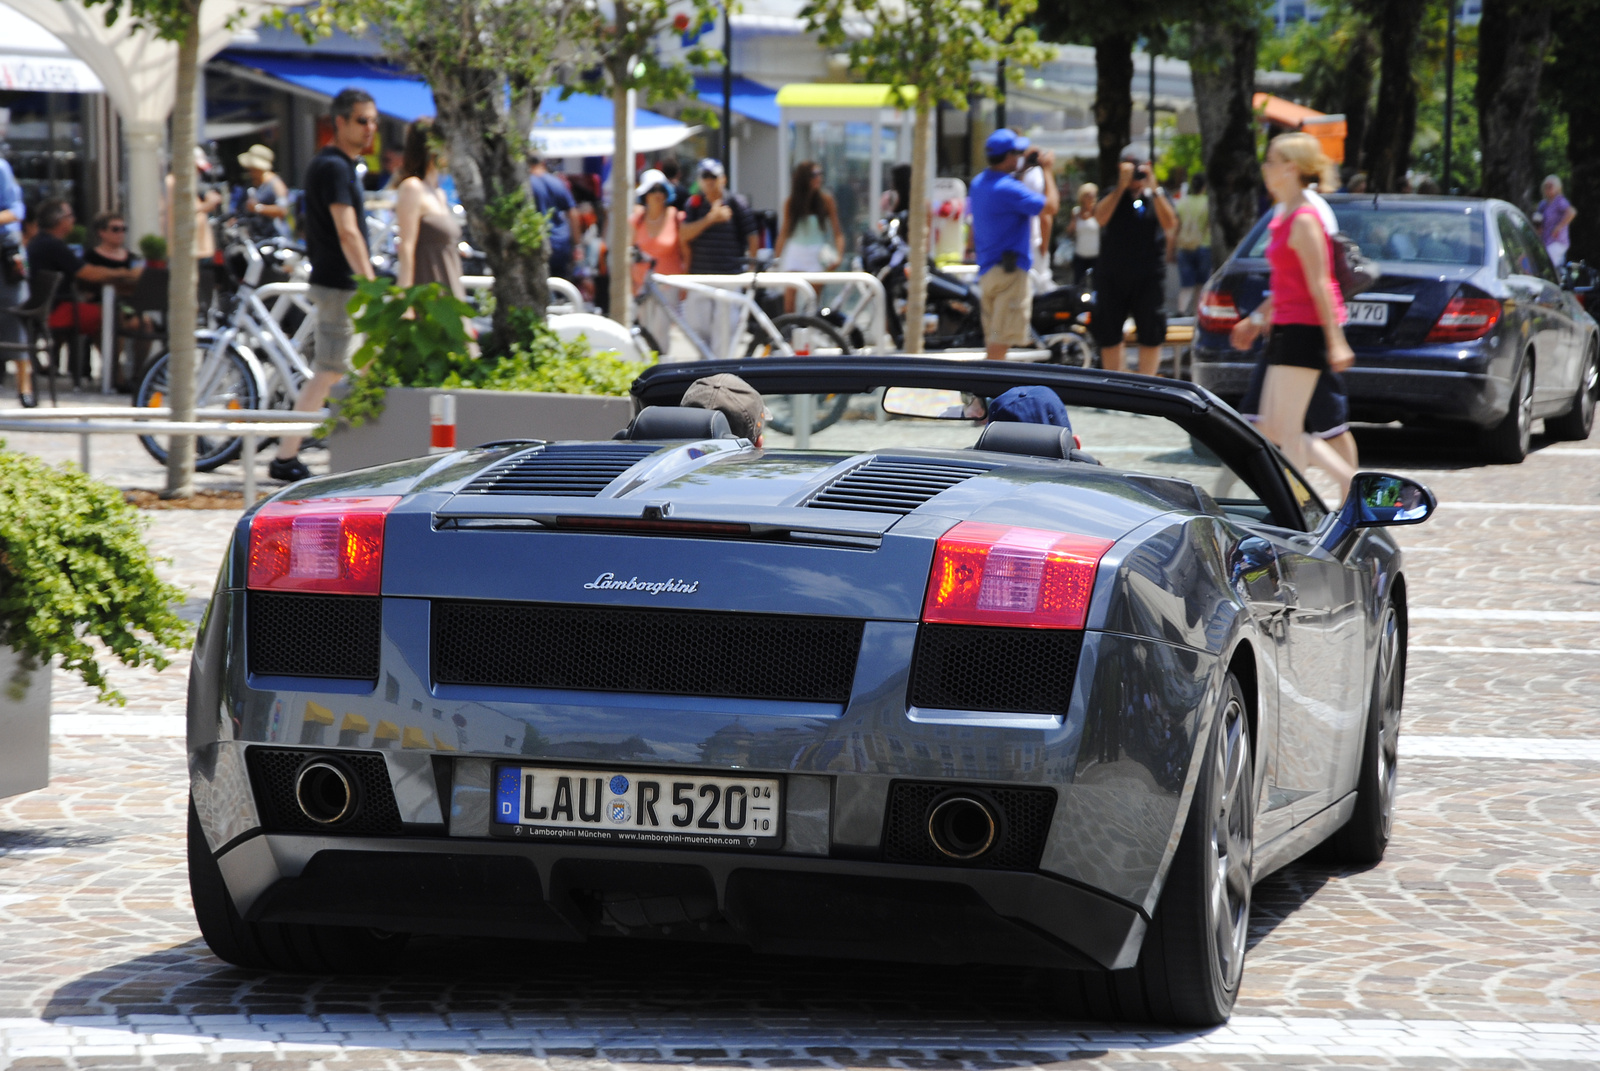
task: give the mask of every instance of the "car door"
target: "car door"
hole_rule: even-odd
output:
[[[1563,408],[1577,390],[1582,352],[1573,306],[1576,302],[1560,285],[1560,276],[1532,224],[1518,213],[1513,217],[1524,244],[1528,249],[1535,276],[1541,283],[1537,302],[1548,320],[1550,336],[1550,357],[1540,348],[1540,360],[1553,375],[1545,376],[1536,367],[1535,402],[1549,402]]]
[[[1504,278],[1519,317],[1526,325],[1528,338],[1535,351],[1534,401],[1536,408],[1543,408],[1562,392],[1562,373],[1565,362],[1558,312],[1560,288],[1539,275],[1541,258],[1548,259],[1531,227],[1515,210],[1503,209],[1497,216],[1497,226],[1509,274]]]

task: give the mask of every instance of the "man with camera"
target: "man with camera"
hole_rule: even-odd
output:
[[[982,318],[988,360],[1004,360],[1009,347],[1026,345],[1029,339],[1032,286],[1030,275],[1034,250],[1032,222],[1042,212],[1054,213],[1059,208],[1059,197],[1053,173],[1054,155],[1047,151],[1038,153],[1037,161],[1044,184],[1043,193],[1031,189],[1018,176],[1018,167],[1029,147],[1029,139],[1003,127],[989,136],[984,146],[989,167],[974,178],[967,196],[978,268]]]
[[[1118,183],[1098,203],[1093,214],[1101,229],[1100,255],[1095,270],[1096,297],[1091,320],[1091,334],[1100,348],[1103,367],[1111,371],[1124,369],[1123,332],[1125,322],[1131,315],[1136,327],[1140,373],[1153,376],[1159,372],[1160,348],[1166,337],[1166,318],[1163,312],[1166,238],[1178,226],[1175,210],[1155,178],[1147,153],[1137,145],[1129,145],[1120,156]]]

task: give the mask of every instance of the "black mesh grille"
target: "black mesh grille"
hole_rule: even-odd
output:
[[[836,480],[806,504],[816,508],[900,514],[909,513],[938,494],[966,480],[989,471],[985,467],[942,461],[877,457]]]
[[[446,601],[432,603],[432,675],[437,683],[573,689],[830,702],[848,701],[864,626],[861,621],[815,617]]]
[[[252,591],[248,593],[248,654],[250,671],[255,674],[376,680],[378,674],[382,624],[381,598],[376,596],[312,595]]]
[[[401,821],[384,759],[371,753],[329,752],[252,747],[245,754],[264,828],[268,831],[364,834],[401,833]],[[304,763],[321,758],[340,764],[351,774],[358,789],[358,809],[350,819],[331,825],[315,822],[301,811],[296,800],[296,776]]]
[[[474,479],[461,493],[470,494],[594,497],[621,474],[660,448],[659,444],[642,444],[619,442],[596,444],[557,444],[515,456],[496,465]]]
[[[1010,628],[937,624],[920,626],[911,671],[909,702],[916,707],[1023,713],[1065,714],[1068,710],[1083,633],[1077,630]]]
[[[891,786],[882,846],[885,861],[1029,871],[1037,867],[1055,808],[1056,792],[1051,787],[1003,788],[988,786],[972,789],[949,783],[896,782]],[[999,819],[999,832],[993,848],[975,860],[961,861],[944,856],[934,845],[928,833],[928,818],[935,802],[948,795],[967,795],[991,804]]]

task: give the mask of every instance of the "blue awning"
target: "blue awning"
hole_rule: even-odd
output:
[[[614,116],[612,102],[609,98],[577,92],[565,100],[560,99],[560,89],[551,89],[544,94],[536,120],[536,127],[597,128],[612,129]],[[674,125],[676,121],[641,108],[635,108],[635,126],[641,128],[646,127]]]
[[[733,80],[731,106],[733,112],[758,122],[775,127],[779,125],[779,108],[776,100],[777,91],[747,78],[735,76]],[[701,101],[721,112],[724,98],[721,75],[697,75],[694,80],[696,94]]]
[[[408,122],[435,113],[434,101],[427,83],[382,63],[357,57],[339,56],[296,55],[228,49],[217,54],[215,59],[251,68],[281,80],[330,98],[346,87],[362,89],[372,96],[380,113]]]

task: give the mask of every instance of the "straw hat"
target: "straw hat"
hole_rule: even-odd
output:
[[[270,148],[260,144],[255,144],[237,157],[238,163],[246,169],[257,169],[265,171],[273,170],[275,159],[275,152]]]

